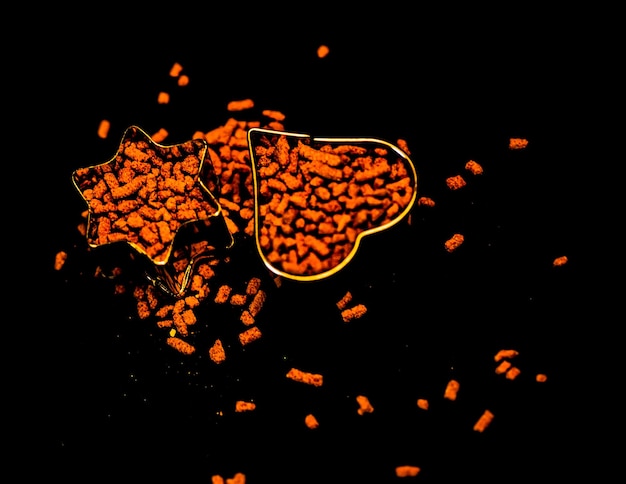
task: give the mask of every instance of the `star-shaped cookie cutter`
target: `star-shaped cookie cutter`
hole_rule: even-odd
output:
[[[258,251],[265,265],[273,272],[283,277],[301,281],[315,281],[329,277],[343,268],[353,259],[362,240],[367,236],[385,230],[398,223],[410,212],[417,195],[417,171],[407,152],[384,140],[373,138],[324,138],[263,128],[251,128],[248,132],[248,143],[253,170],[255,201],[255,240]]]
[[[86,238],[89,246],[93,248],[120,243],[127,243],[145,263],[145,275],[153,283],[171,295],[178,297],[183,296],[189,285],[194,264],[202,258],[211,257],[215,250],[230,248],[234,241],[223,220],[220,204],[201,178],[212,177],[211,165],[204,164],[208,146],[204,139],[194,139],[180,144],[168,145],[159,144],[137,126],[130,126],[124,133],[117,154],[107,162],[78,169],[72,173],[72,181],[88,207]]]

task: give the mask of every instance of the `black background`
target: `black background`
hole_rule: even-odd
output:
[[[228,478],[242,471],[250,484],[260,483],[505,481],[552,480],[599,475],[607,467],[599,437],[597,375],[590,365],[606,323],[598,257],[589,247],[599,224],[594,208],[604,200],[591,194],[601,182],[603,155],[591,136],[604,121],[595,110],[605,102],[594,81],[612,76],[599,47],[613,32],[591,35],[582,12],[553,14],[516,9],[506,12],[417,12],[359,9],[345,15],[318,7],[292,12],[265,5],[252,8],[93,11],[68,21],[62,11],[54,10],[35,47],[12,61],[17,125],[26,139],[20,142],[18,188],[32,194],[27,216],[20,209],[21,237],[8,239],[10,251],[27,254],[7,261],[17,278],[19,301],[10,370],[22,412],[12,413],[19,437],[9,441],[23,463],[21,473],[73,482],[125,477],[209,483],[213,474]],[[365,240],[354,260],[335,277],[315,283],[289,282],[271,290],[259,324],[264,337],[244,349],[236,344],[233,314],[206,311],[207,331],[232,341],[225,364],[182,356],[170,349],[154,325],[138,319],[129,300],[112,296],[110,284],[89,276],[100,255],[86,255],[76,228],[84,205],[71,183],[71,171],[111,159],[126,128],[136,124],[150,133],[165,127],[172,145],[222,125],[233,114],[226,111],[228,101],[252,97],[256,108],[283,111],[286,130],[320,136],[373,137],[388,140],[406,139],[418,174],[418,193],[436,200],[435,208],[413,207],[410,220]],[[334,304],[348,289],[369,308],[364,319],[343,324]],[[231,281],[241,283],[262,267],[253,250],[238,247]],[[512,382],[495,373],[494,353],[512,347],[520,352],[514,362],[523,372]],[[324,385],[318,389],[290,381],[284,376],[292,366],[324,375]],[[496,417],[484,434],[472,430],[473,424],[486,408]],[[191,84],[181,88],[168,73],[174,61],[180,63]],[[461,381],[459,397],[454,403],[441,398],[450,378]],[[458,231],[467,239],[455,253],[446,253],[442,243]],[[411,464],[423,469],[416,478],[397,479],[394,467]],[[469,185],[455,193],[446,187],[444,178],[463,173]],[[356,394],[368,395],[376,411],[357,415]],[[62,249],[71,255],[63,271],[53,271],[54,255]],[[482,164],[485,174],[473,177],[462,168],[470,158]],[[529,139],[527,150],[508,150],[510,136]],[[234,413],[235,400],[255,401],[254,412]],[[97,126],[104,117],[112,122],[108,139],[97,138]],[[313,431],[303,424],[306,413],[316,414],[321,426]],[[432,407],[426,412],[416,407],[416,398],[428,398]],[[554,268],[551,261],[564,254],[570,259],[566,266]],[[171,94],[168,106],[155,102],[160,90]],[[331,51],[321,60],[315,52],[324,43]],[[547,383],[534,382],[536,373],[548,374]]]

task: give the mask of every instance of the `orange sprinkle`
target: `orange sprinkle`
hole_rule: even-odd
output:
[[[168,135],[168,131],[163,128],[161,128],[155,133],[151,136],[154,141],[158,143],[163,141],[164,140],[165,140]]]
[[[235,409],[236,412],[240,412],[251,411],[255,409],[256,409],[256,404],[252,402],[248,402],[240,400],[236,402]]]
[[[447,178],[446,181],[447,186],[452,190],[456,190],[461,188],[465,186],[466,185],[466,181],[464,179],[461,175],[455,175],[457,176],[452,176]]]
[[[107,119],[102,119],[99,125],[98,132],[97,132],[99,137],[104,139],[107,138],[109,131],[110,127],[110,123]]]
[[[542,383],[547,381],[547,375],[540,373],[536,375],[536,381]]]
[[[56,270],[60,270],[66,262],[68,255],[65,251],[60,251],[55,255],[54,268]]]
[[[428,410],[429,406],[429,403],[427,399],[417,399],[417,404],[418,408],[420,408],[424,410]]]
[[[445,398],[452,401],[456,400],[460,385],[456,380],[450,380],[447,385],[444,392],[444,398]]]
[[[398,477],[412,477],[417,476],[421,469],[419,467],[407,465],[403,465],[405,466],[397,466],[395,470],[397,478]]]
[[[568,261],[568,260],[567,256],[562,256],[555,258],[553,261],[553,266],[556,267],[565,265]]]
[[[313,414],[308,414],[305,418],[305,424],[308,428],[313,429],[314,429],[319,427],[319,423]]]
[[[494,360],[497,362],[503,359],[504,358],[512,358],[518,355],[519,354],[517,350],[511,349],[503,349],[498,351],[494,357]]]
[[[359,405],[357,412],[359,415],[363,415],[366,413],[371,413],[375,410],[374,409],[369,400],[366,396],[361,395],[357,395],[356,399]]]
[[[252,99],[245,99],[241,100],[237,100],[229,102],[227,106],[227,110],[230,111],[240,111],[254,107],[254,103]]]
[[[169,75],[172,77],[178,77],[180,74],[183,68],[181,64],[177,62],[175,62],[171,67]]]
[[[300,382],[315,386],[321,386],[323,383],[323,377],[321,374],[317,374],[306,372],[300,370],[295,368],[291,368],[286,375],[286,377],[294,381]]]
[[[317,50],[317,54],[318,58],[323,58],[327,56],[329,52],[330,51],[328,46],[324,45],[320,45]]]
[[[168,104],[170,100],[170,98],[169,93],[165,92],[159,92],[157,99],[157,102],[160,104]]]
[[[509,141],[509,149],[513,150],[517,150],[524,149],[526,148],[528,144],[528,140],[523,138],[510,138]]]
[[[482,432],[486,429],[493,419],[494,417],[493,413],[488,410],[485,410],[484,412],[475,424],[473,428],[475,431]]]
[[[444,244],[446,251],[451,252],[455,251],[457,248],[461,246],[464,241],[464,236],[461,234],[456,233],[458,234],[454,234],[451,238],[447,240]]]
[[[214,344],[209,350],[209,355],[212,361],[218,364],[222,362],[226,359],[226,356],[224,348],[220,339],[217,339]]]
[[[479,175],[483,173],[483,169],[482,166],[475,161],[474,160],[470,160],[466,163],[465,167],[468,171],[475,175]]]
[[[521,372],[517,367],[511,367],[506,373],[506,378],[510,380],[514,380]]]
[[[189,83],[189,77],[186,75],[181,75],[178,79],[178,80],[177,84],[180,86],[187,86]]]

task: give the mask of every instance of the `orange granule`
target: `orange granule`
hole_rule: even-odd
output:
[[[180,86],[185,86],[189,84],[189,77],[186,75],[181,75],[178,79],[177,84]]]
[[[262,334],[258,327],[255,326],[239,334],[239,340],[242,345],[246,345],[250,343],[259,339],[262,335]]]
[[[227,111],[240,111],[254,107],[254,100],[247,98],[249,99],[236,100],[232,101],[227,104]]]
[[[461,246],[464,241],[464,236],[458,233],[453,235],[450,239],[446,240],[444,244],[446,251],[451,252],[455,251],[459,247]]]
[[[420,408],[424,410],[428,410],[429,406],[429,403],[427,399],[423,399],[419,398],[421,399],[417,399],[417,404],[418,408]]]
[[[423,196],[418,198],[417,202],[418,206],[422,206],[433,207],[435,206],[435,201],[432,199],[428,197]]]
[[[482,432],[486,429],[493,419],[495,415],[491,411],[485,410],[484,412],[475,424],[473,428],[475,431]]]
[[[56,270],[60,270],[64,265],[66,261],[68,256],[67,252],[63,251],[59,251],[55,256],[54,265],[54,269]]]
[[[319,427],[319,423],[314,415],[310,414],[307,414],[305,418],[305,424],[308,428],[313,429],[317,428]]]
[[[483,173],[483,169],[481,165],[475,161],[473,160],[469,160],[465,165],[465,169],[469,171],[471,173],[475,175],[479,175]]]
[[[295,368],[291,368],[286,375],[286,377],[294,381],[303,383],[315,386],[321,386],[323,383],[323,376],[320,374],[316,374],[308,372],[305,372]]]
[[[458,381],[452,379],[448,383],[445,389],[444,394],[444,398],[445,398],[452,401],[456,400],[460,385]]]
[[[369,400],[366,396],[360,395],[359,394],[356,398],[357,402],[359,405],[357,412],[359,415],[363,415],[366,413],[371,413],[375,410],[374,409]]]
[[[209,350],[209,355],[212,361],[218,364],[224,361],[226,357],[225,351],[222,343],[220,339],[217,339],[213,345]]]
[[[514,150],[518,150],[526,148],[528,144],[528,140],[523,138],[510,138],[509,141],[509,149]]]
[[[455,175],[457,176],[452,176],[447,178],[446,181],[447,186],[452,190],[456,190],[461,188],[465,186],[466,185],[466,181],[464,179],[461,175]]]
[[[506,378],[510,380],[514,380],[521,372],[517,367],[511,367],[506,373]]]
[[[183,340],[177,337],[168,337],[166,341],[168,345],[175,349],[181,353],[187,355],[192,355],[195,351],[195,347]]]
[[[502,374],[506,372],[510,369],[512,365],[509,361],[505,360],[504,360],[497,366],[495,370],[496,374]]]
[[[107,138],[109,131],[110,127],[110,123],[108,120],[104,119],[100,122],[97,133],[100,138]]]
[[[168,131],[163,128],[161,128],[150,137],[157,143],[159,143],[165,140],[169,134]]]
[[[562,256],[555,258],[553,261],[553,266],[556,267],[565,265],[568,261],[568,260],[567,256]]]
[[[172,66],[170,70],[169,75],[172,77],[178,77],[180,74],[183,68],[181,64],[177,62],[175,62]]]
[[[214,300],[214,302],[218,303],[219,304],[227,302],[229,299],[230,294],[232,290],[233,289],[229,286],[227,285],[223,285],[218,288],[217,294]]]
[[[395,470],[396,476],[399,477],[412,477],[417,476],[421,469],[416,466],[404,465],[402,466],[397,466]]]
[[[282,121],[285,119],[285,115],[282,112],[274,110],[263,110],[262,113],[263,115],[272,119],[276,121]]]
[[[240,401],[236,401],[235,407],[235,411],[238,412],[252,411],[252,410],[256,409],[256,404],[252,402],[243,401],[239,400]]]
[[[157,97],[157,102],[160,104],[168,104],[170,100],[170,96],[169,93],[165,92],[159,92],[158,96]]]
[[[349,322],[353,320],[361,317],[367,313],[367,307],[363,304],[358,304],[354,306],[341,311],[341,315],[344,322]]]
[[[536,381],[542,383],[547,381],[547,375],[543,374],[544,373],[540,373],[536,375]]]
[[[517,350],[511,349],[503,349],[498,351],[494,357],[494,360],[497,362],[503,359],[504,358],[512,358],[518,355],[519,354]]]
[[[352,297],[353,297],[350,291],[347,291],[342,297],[336,304],[339,309],[342,310],[346,309],[348,304],[352,301]]]
[[[328,46],[326,45],[320,45],[317,50],[317,55],[319,58],[323,58],[327,56],[329,52],[330,51]]]

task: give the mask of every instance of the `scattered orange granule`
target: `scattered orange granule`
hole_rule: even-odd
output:
[[[518,355],[519,354],[517,350],[511,349],[502,349],[504,350],[499,350],[494,357],[494,360],[497,362],[503,359],[504,358],[512,358]]]
[[[418,408],[420,408],[424,410],[428,410],[429,406],[429,403],[427,399],[417,399],[417,404]]]
[[[475,431],[482,432],[486,429],[493,419],[494,417],[493,413],[488,410],[485,410],[484,412],[475,424],[473,428]]]
[[[110,123],[108,120],[104,119],[100,121],[99,127],[97,133],[100,138],[107,138],[109,131],[110,127]]]
[[[565,265],[568,261],[568,260],[567,256],[562,256],[555,258],[553,261],[553,266],[556,267]]]
[[[418,475],[421,469],[419,467],[407,465],[403,465],[405,466],[397,466],[395,470],[397,478],[398,477],[412,477]]]
[[[505,360],[504,360],[497,366],[495,370],[496,374],[502,374],[506,372],[510,369],[512,365],[509,361]]]
[[[248,402],[239,400],[240,401],[236,401],[235,407],[235,411],[238,412],[252,411],[252,410],[256,409],[256,404],[252,402]]]
[[[286,377],[291,379],[294,381],[300,382],[315,386],[321,386],[323,383],[323,376],[320,374],[316,374],[305,372],[295,368],[291,368],[286,375]]]
[[[464,241],[464,236],[461,234],[456,233],[458,234],[454,234],[451,238],[447,240],[444,244],[446,251],[451,252],[455,251],[457,248],[461,246]]]
[[[56,270],[60,270],[66,262],[68,255],[65,251],[60,251],[55,255],[54,268]]]
[[[220,339],[217,339],[213,345],[209,350],[209,355],[212,361],[218,364],[224,361],[226,358],[225,349],[224,351],[223,345]]]
[[[517,367],[511,367],[506,373],[506,378],[510,380],[514,380],[521,372]]]
[[[446,183],[448,187],[452,190],[456,190],[465,186],[466,185],[466,181],[464,179],[461,175],[457,175],[455,176],[449,177],[446,179]]]
[[[261,331],[255,326],[247,330],[246,330],[239,334],[239,339],[241,344],[245,346],[250,343],[259,339],[262,335]]]
[[[465,165],[466,170],[470,172],[475,175],[479,175],[483,173],[483,169],[481,165],[475,161],[473,160],[469,160]]]
[[[342,297],[336,304],[339,309],[342,310],[346,309],[348,304],[352,301],[352,295],[350,291],[347,291]]]
[[[239,111],[247,109],[254,107],[254,100],[247,98],[249,99],[238,100],[232,101],[227,104],[227,111]]]
[[[166,341],[168,345],[180,352],[186,355],[192,355],[195,351],[195,347],[181,339],[177,337],[168,337]]]
[[[547,375],[540,373],[536,375],[536,381],[542,383],[547,381]]]
[[[344,322],[348,322],[361,317],[367,313],[367,307],[363,304],[358,304],[350,308],[345,309],[341,311],[341,315]]]
[[[528,140],[523,138],[510,138],[509,141],[509,149],[513,150],[517,150],[526,148],[528,144]]]
[[[434,207],[436,202],[432,199],[428,197],[423,196],[418,198],[417,203],[419,206],[423,206]]]
[[[157,99],[157,102],[160,104],[168,104],[170,100],[170,98],[169,93],[165,92],[159,92]]]
[[[452,379],[448,383],[445,389],[444,394],[444,398],[445,398],[452,401],[456,400],[460,385],[457,381]]]
[[[319,423],[314,415],[310,414],[308,414],[305,418],[305,424],[308,428],[313,429],[317,428],[319,427]]]
[[[369,400],[366,396],[361,395],[357,395],[356,399],[359,405],[357,412],[359,415],[363,415],[366,413],[371,413],[375,410],[374,409]]]
[[[160,128],[157,132],[152,135],[151,138],[157,143],[159,143],[166,139],[168,135],[168,131],[163,128]]]
[[[169,73],[171,77],[178,77],[182,70],[182,66],[180,63],[176,62],[171,66],[170,73]]]
[[[317,50],[317,54],[319,58],[323,58],[327,56],[329,52],[329,50],[328,46],[324,45],[320,45]]]
[[[263,110],[262,113],[263,115],[272,119],[276,121],[282,121],[285,119],[285,115],[282,112],[274,110]]]
[[[177,84],[180,86],[185,86],[189,84],[189,77],[186,75],[181,75],[178,79],[178,80]]]

